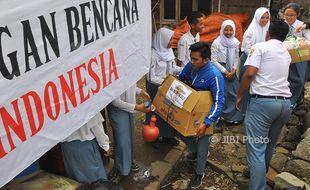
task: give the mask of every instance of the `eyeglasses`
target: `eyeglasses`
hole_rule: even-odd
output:
[[[285,17],[297,17],[297,15],[296,14],[292,14],[288,15],[289,14],[284,14]]]

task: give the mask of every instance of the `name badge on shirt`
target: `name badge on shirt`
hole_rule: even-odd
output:
[[[249,52],[249,56],[253,56],[252,55],[255,50],[254,48],[251,48]]]

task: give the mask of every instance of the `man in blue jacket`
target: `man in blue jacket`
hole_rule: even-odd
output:
[[[205,175],[204,171],[207,159],[208,150],[209,142],[211,135],[205,135],[206,129],[211,126],[211,124],[217,120],[220,115],[222,111],[224,100],[224,80],[222,75],[218,69],[210,62],[211,52],[210,46],[206,43],[202,42],[198,42],[190,46],[190,51],[191,61],[185,66],[183,70],[179,76],[179,79],[198,91],[205,91],[210,90],[213,98],[213,103],[211,109],[209,113],[206,117],[203,123],[200,124],[196,132],[196,137],[187,137],[181,136],[182,140],[187,144],[189,148],[191,153],[187,156],[188,160],[197,161],[196,172],[191,180],[189,185],[191,189],[198,189],[201,185],[203,179]]]

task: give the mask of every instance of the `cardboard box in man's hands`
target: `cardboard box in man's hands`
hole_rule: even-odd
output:
[[[159,88],[157,93],[153,101],[153,104],[156,108],[156,113],[160,116],[166,121],[174,128],[184,136],[195,136],[200,123],[202,123],[209,112],[213,103],[213,99],[210,91],[197,91],[193,89],[184,83],[180,81],[171,75],[169,75],[162,84]],[[206,134],[213,134],[213,127],[211,126],[206,129]]]

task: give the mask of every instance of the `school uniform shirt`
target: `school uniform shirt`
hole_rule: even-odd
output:
[[[298,37],[303,37],[309,40],[310,40],[310,29],[306,29],[300,32],[296,32],[296,28],[297,28],[303,25],[304,23],[301,21],[297,19],[296,19],[294,23],[291,25],[289,25],[290,29],[290,31],[289,32]]]
[[[179,79],[195,89],[196,90],[201,91],[205,91],[210,90],[213,98],[213,103],[210,111],[206,117],[204,121],[205,124],[209,126],[212,122],[216,121],[218,117],[219,117],[222,111],[224,102],[224,79],[222,75],[218,69],[209,61],[208,63],[199,69],[198,70],[194,70],[191,62],[186,65],[179,76]]]
[[[247,56],[251,48],[255,43],[255,40],[253,36],[254,35],[252,31],[248,30],[247,29],[243,36],[242,47],[241,46],[241,51],[247,54]]]
[[[146,76],[147,81],[157,85],[160,85],[166,77],[167,75],[172,74],[179,74],[182,70],[183,68],[177,66],[174,60],[166,61],[160,60],[160,59],[156,53],[154,53],[154,50],[152,50],[151,61],[150,69],[148,74]]]
[[[109,146],[109,137],[105,134],[104,129],[102,123],[104,120],[100,112],[97,114],[85,124],[72,134],[63,141],[65,142],[69,142],[77,140],[82,141],[89,141],[94,139],[95,137],[100,147],[106,151],[108,151],[110,147]]]
[[[178,43],[178,57],[177,57],[182,63],[183,68],[187,63],[191,61],[190,55],[190,51],[189,49],[191,45],[195,43],[200,41],[200,36],[198,32],[195,37],[192,35],[190,31],[189,31],[183,35],[180,39]]]
[[[226,68],[219,63],[227,63],[227,47],[224,47],[220,41],[220,39],[218,36],[213,42],[211,46],[211,60],[214,65],[223,73],[227,72],[226,71]],[[234,63],[229,67],[236,70],[238,66],[239,60],[239,48],[236,48],[235,53],[235,59]]]
[[[136,99],[136,95],[138,95],[140,94],[142,90],[135,85],[137,84],[135,84],[132,86],[117,98],[111,102],[112,105],[124,111],[132,113],[135,113]]]
[[[271,39],[270,41],[258,43],[253,46],[250,51],[247,59],[244,66],[252,66],[258,68],[257,73],[254,79],[251,84],[250,89],[250,94],[254,94],[266,96],[274,96],[291,97],[291,93],[289,87],[288,76],[291,59],[290,55],[287,50],[283,45],[281,41],[275,39]]]

